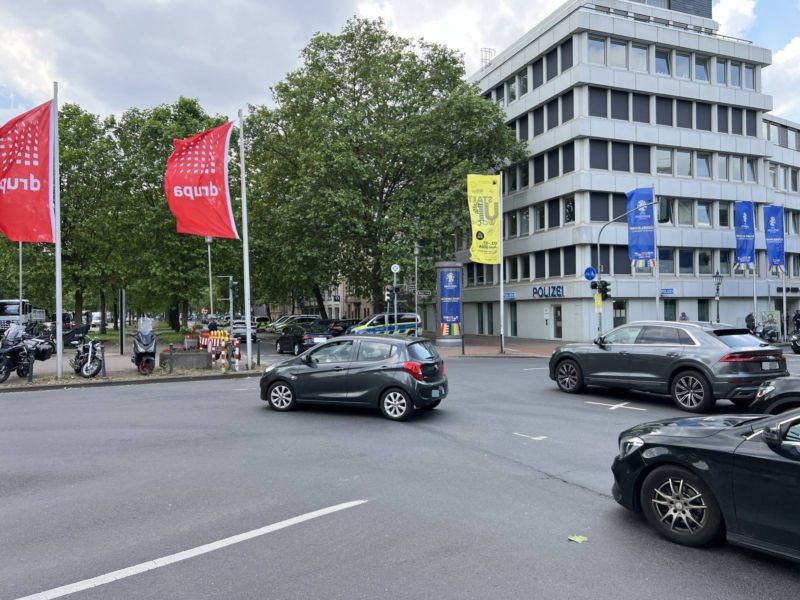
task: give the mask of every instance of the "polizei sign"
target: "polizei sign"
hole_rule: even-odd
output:
[[[532,296],[534,299],[539,298],[561,298],[565,297],[563,285],[552,285],[550,286],[534,286],[532,289]]]

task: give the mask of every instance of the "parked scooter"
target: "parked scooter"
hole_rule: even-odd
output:
[[[70,364],[76,373],[86,378],[92,378],[98,375],[101,371],[103,366],[102,355],[100,350],[101,342],[88,336],[88,330],[89,326],[87,325],[75,330],[76,334],[70,342],[70,345],[76,348],[76,354],[74,358],[70,360]]]
[[[795,329],[790,336],[790,343],[792,351],[796,354],[800,354],[800,329]]]
[[[764,322],[756,326],[754,334],[771,344],[779,340],[780,334],[779,326],[775,323]]]
[[[17,324],[13,324],[8,328],[3,336],[0,348],[0,383],[7,380],[12,371],[16,370],[17,375],[22,378],[27,377],[30,367],[34,360],[46,360],[50,358],[55,350],[55,346],[48,331],[37,337],[27,334],[23,327]]]
[[[136,366],[140,374],[145,375],[151,374],[155,368],[156,362],[156,355],[157,335],[153,330],[153,321],[149,318],[140,318],[138,322],[138,328],[137,332],[133,337],[133,352],[131,360]]]

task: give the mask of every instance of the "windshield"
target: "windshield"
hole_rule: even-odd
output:
[[[9,341],[14,341],[22,337],[25,332],[24,328],[17,324],[11,324],[4,334],[3,339]]]
[[[149,318],[143,317],[138,320],[138,332],[143,333],[151,333],[153,329],[153,320]]]
[[[10,303],[12,302],[2,302],[0,305],[0,316],[15,316],[19,315],[19,302]]]
[[[434,345],[428,341],[423,341],[410,344],[408,347],[408,353],[410,358],[420,361],[426,361],[438,359],[439,355]]]
[[[718,330],[713,332],[723,343],[732,348],[753,348],[767,345],[765,341],[751,334],[748,330],[736,329]]]

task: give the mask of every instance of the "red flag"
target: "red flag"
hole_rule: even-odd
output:
[[[52,164],[51,133],[52,100],[37,107],[11,120],[0,128],[0,231],[12,241],[33,242],[54,242],[54,230],[53,189],[51,183]]]
[[[227,178],[227,156],[233,122],[228,123],[185,139],[177,139],[173,141],[175,149],[168,159],[164,182],[166,196],[171,210],[177,221],[177,232],[221,238],[239,238],[233,217]]]

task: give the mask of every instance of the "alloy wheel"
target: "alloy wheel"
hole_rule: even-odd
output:
[[[701,530],[707,523],[708,508],[703,497],[702,493],[683,479],[669,478],[659,486],[653,489],[651,503],[660,523],[674,532],[681,534],[693,534]]]
[[[557,373],[557,380],[562,389],[567,390],[572,390],[578,385],[578,372],[576,366],[570,361],[565,361],[559,365]]]
[[[680,377],[676,383],[675,388],[675,398],[679,404],[688,408],[695,408],[699,406],[705,398],[705,391],[703,383],[697,376],[687,374]]]
[[[390,391],[385,396],[383,400],[383,407],[385,412],[390,418],[397,419],[403,418],[409,409],[408,401],[403,393],[396,391]]]
[[[270,402],[275,409],[284,410],[290,407],[293,401],[293,394],[291,389],[285,384],[280,384],[274,385],[270,391]]]

